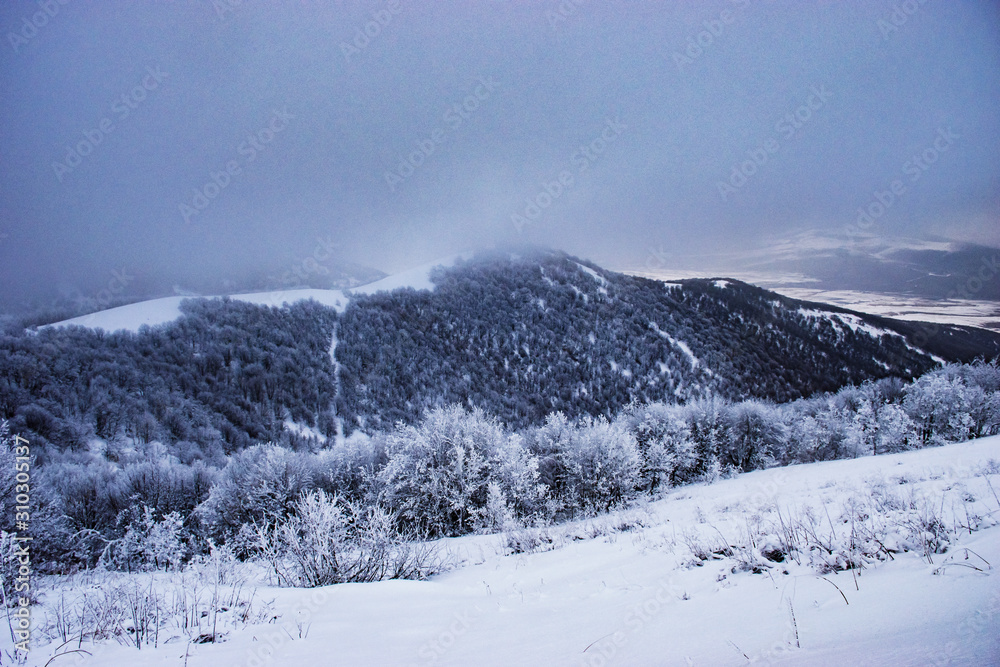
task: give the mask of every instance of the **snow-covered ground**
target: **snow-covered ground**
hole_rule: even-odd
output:
[[[188,297],[176,296],[156,299],[121,306],[61,321],[47,326],[81,326],[108,331],[125,330],[136,332],[143,325],[154,326],[174,321],[181,316],[180,307],[181,301]]]
[[[81,646],[92,655],[68,653],[52,665],[1000,665],[1000,437],[884,456],[771,469],[672,490],[654,503],[529,534],[539,546],[532,553],[512,553],[505,535],[471,536],[443,541],[457,568],[426,581],[347,584],[311,590],[259,588],[257,600],[273,600],[272,612],[229,631],[222,643],[191,644],[176,627],[163,628],[157,649],[109,643]],[[862,535],[856,524],[878,527],[885,560],[869,559],[860,570],[825,571],[816,565],[851,547],[849,535]],[[834,555],[821,551],[791,553],[780,562],[764,559],[781,527],[809,527],[833,546]],[[78,648],[75,642],[57,649],[58,642],[33,648],[28,664],[43,665],[56,653]],[[931,531],[938,520],[950,529],[944,554],[927,548],[942,532],[907,532],[916,522]]]

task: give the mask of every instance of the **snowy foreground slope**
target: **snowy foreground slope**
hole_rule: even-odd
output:
[[[392,581],[295,590],[262,587],[255,593],[260,600],[273,600],[271,621],[236,628],[219,644],[190,644],[175,627],[162,629],[158,648],[83,644],[91,656],[78,653],[61,656],[52,665],[297,665],[741,665],[745,664],[842,665],[1000,665],[1000,441],[998,437],[898,454],[756,471],[726,480],[674,489],[661,500],[604,517],[557,526],[535,534],[535,552],[512,554],[507,535],[474,536],[442,541],[458,567],[429,581]],[[847,550],[854,523],[875,525],[891,558],[871,559],[860,569],[825,573],[817,564],[837,557],[817,552],[773,562],[762,558],[780,525],[810,526],[839,553]],[[27,664],[44,665],[54,654],[78,646],[34,645]],[[740,570],[753,537],[758,573]],[[909,531],[915,520],[929,530]],[[945,553],[929,553],[947,541]],[[172,575],[158,574],[161,585]]]

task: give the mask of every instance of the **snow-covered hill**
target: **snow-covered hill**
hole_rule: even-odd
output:
[[[175,321],[181,316],[180,304],[183,300],[196,297],[182,297],[178,296],[149,300],[97,312],[47,325],[52,327],[71,326],[81,326],[110,332],[123,330],[137,332],[143,326],[154,326]],[[280,306],[310,299],[343,312],[348,300],[341,290],[299,289],[243,294],[228,295],[230,299],[266,306]]]
[[[743,665],[747,664],[844,665],[999,664],[1000,655],[1000,436],[971,442],[892,455],[770,469],[716,482],[676,488],[661,500],[609,516],[553,527],[536,534],[536,552],[512,554],[505,535],[470,536],[440,542],[459,567],[432,580],[351,584],[308,590],[260,588],[256,599],[274,601],[270,619],[231,630],[219,644],[190,644],[178,628],[163,628],[158,648],[92,642],[35,644],[28,665],[43,665],[56,653],[78,648],[86,651],[60,657],[61,664],[214,667],[225,665]],[[850,538],[861,524],[881,530],[889,557],[868,560],[860,570],[825,571],[816,565],[831,557],[821,549],[774,560],[762,558],[784,526],[812,526],[818,540],[837,553],[851,549]],[[34,618],[51,618],[56,592],[50,592]],[[924,552],[924,538],[947,542],[945,553]],[[159,574],[156,585],[165,586],[169,575]],[[740,567],[751,560],[761,571]]]
[[[1000,354],[1000,335],[972,328],[936,327],[869,316],[831,306],[792,300],[736,280],[706,279],[662,283],[617,273],[555,251],[518,254],[485,253],[436,277],[434,292],[396,292],[376,298],[358,298],[338,321],[338,354],[342,381],[338,410],[347,428],[389,428],[398,421],[413,423],[427,408],[453,402],[479,407],[516,427],[541,423],[547,414],[560,410],[569,416],[613,414],[632,401],[686,401],[712,393],[732,397],[766,398],[782,402],[889,375],[908,377],[923,372],[942,360],[963,361]]]
[[[97,312],[54,323],[48,326],[81,326],[108,331],[128,330],[136,333],[143,325],[154,326],[174,321],[182,315],[179,307],[182,300],[193,297],[174,296],[139,302]],[[290,289],[253,293],[222,295],[237,300],[267,306],[280,306],[310,299],[343,312],[350,298],[343,290],[311,289]],[[440,266],[450,266],[467,255],[451,256],[438,261],[428,263],[350,290],[350,293],[367,294],[410,287],[417,290],[434,289],[429,277],[431,270]]]
[[[337,377],[335,396],[313,391],[317,401],[294,408],[300,421],[343,424],[344,431],[389,429],[398,422],[414,423],[430,407],[452,403],[478,407],[517,428],[541,424],[549,413],[562,410],[568,417],[614,415],[631,402],[684,402],[715,393],[735,400],[753,397],[783,402],[889,375],[912,378],[941,362],[995,357],[1000,350],[1000,335],[973,328],[936,327],[869,316],[831,306],[792,300],[733,279],[684,280],[667,284],[616,273],[559,252],[535,251],[520,254],[484,253],[466,262],[454,256],[350,291],[300,290],[233,295],[233,301],[275,306],[311,299],[331,308],[330,330],[317,335],[336,337],[335,370],[309,350],[310,360]],[[293,371],[258,385],[259,375],[278,374],[269,363],[260,369],[229,365],[233,331],[196,324],[197,317],[176,323],[186,332],[173,337],[192,341],[174,351],[168,363],[197,366],[199,373],[242,374],[215,384],[279,402],[269,408],[280,414],[291,408],[268,389],[311,377],[299,360]],[[63,322],[112,331],[173,322],[181,313],[179,296],[122,307]],[[273,331],[273,344],[294,345],[305,323],[295,322],[293,331]],[[45,332],[45,339],[63,345],[75,335],[56,324]],[[209,410],[216,427],[227,433],[232,420],[215,408]],[[243,343],[265,359],[273,356],[254,335]],[[250,320],[264,315],[245,313],[229,322],[247,334]],[[36,385],[26,379],[14,399],[19,407]],[[50,348],[40,343],[30,348],[42,359]],[[214,352],[206,362],[190,350],[210,349]],[[204,310],[209,301],[195,301],[190,308]],[[96,339],[83,347],[111,345]],[[83,379],[76,391],[92,391]],[[143,352],[145,358],[166,352]],[[26,368],[18,377],[33,377]]]

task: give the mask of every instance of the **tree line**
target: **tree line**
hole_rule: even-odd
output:
[[[37,567],[49,572],[99,565],[123,569],[175,568],[221,544],[245,559],[261,555],[270,534],[305,540],[302,512],[343,521],[343,532],[373,530],[381,537],[433,538],[548,524],[607,511],[644,495],[653,497],[667,489],[773,466],[898,452],[1000,433],[1000,369],[995,362],[945,365],[910,382],[887,378],[783,404],[756,399],[733,401],[712,395],[683,404],[631,403],[612,418],[586,416],[573,419],[558,411],[549,414],[541,425],[514,430],[484,411],[453,405],[430,409],[416,424],[403,424],[368,435],[358,431],[328,448],[310,452],[274,443],[255,444],[227,457],[223,466],[181,461],[156,441],[136,445],[136,449],[113,463],[99,452],[42,466],[32,476],[32,527]],[[0,486],[14,488],[12,433],[4,421]],[[0,530],[12,533],[12,493],[4,493]]]

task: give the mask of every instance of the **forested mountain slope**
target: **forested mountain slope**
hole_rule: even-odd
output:
[[[558,409],[570,416],[603,414],[610,417],[630,401],[684,401],[713,392],[730,398],[755,397],[785,401],[872,378],[919,375],[935,364],[934,356],[953,361],[1000,354],[1000,336],[979,330],[956,327],[937,328],[864,315],[837,308],[797,301],[734,280],[689,280],[667,283],[610,272],[560,253],[540,252],[483,256],[434,275],[435,291],[402,290],[353,299],[340,320],[337,357],[341,364],[338,409],[348,426],[358,422],[368,429],[388,426],[398,420],[412,422],[428,407],[450,403],[480,407],[516,427],[536,423]]]
[[[329,408],[334,398],[335,377],[329,348],[337,312],[309,301],[282,308],[269,308],[228,300],[188,300],[182,305],[183,317],[169,325],[132,332],[107,333],[81,327],[51,328],[0,336],[0,413],[17,433],[32,440],[43,460],[55,453],[83,450],[94,436],[109,443],[125,441],[142,444],[159,440],[184,462],[202,459],[224,465],[224,455],[258,442],[273,440],[295,445],[295,435],[284,428],[286,418],[335,432]],[[115,459],[114,449],[109,444],[108,458]]]
[[[918,376],[942,360],[961,361],[1000,355],[1000,336],[984,330],[900,322],[794,300],[734,280],[690,280],[666,283],[611,272],[559,252],[535,251],[522,254],[484,254],[432,272],[433,289],[352,294],[343,313],[310,301],[277,308],[223,300],[186,300],[180,320],[140,331],[107,333],[80,327],[29,330],[0,335],[0,417],[10,419],[13,431],[36,440],[44,457],[83,449],[95,438],[107,443],[110,459],[121,445],[159,441],[182,461],[222,462],[224,455],[258,442],[275,441],[294,447],[316,446],[337,432],[373,431],[419,420],[427,408],[455,403],[481,408],[514,428],[540,424],[549,412],[612,417],[631,402],[685,402],[711,393],[734,399],[754,397],[786,401],[873,378]]]

